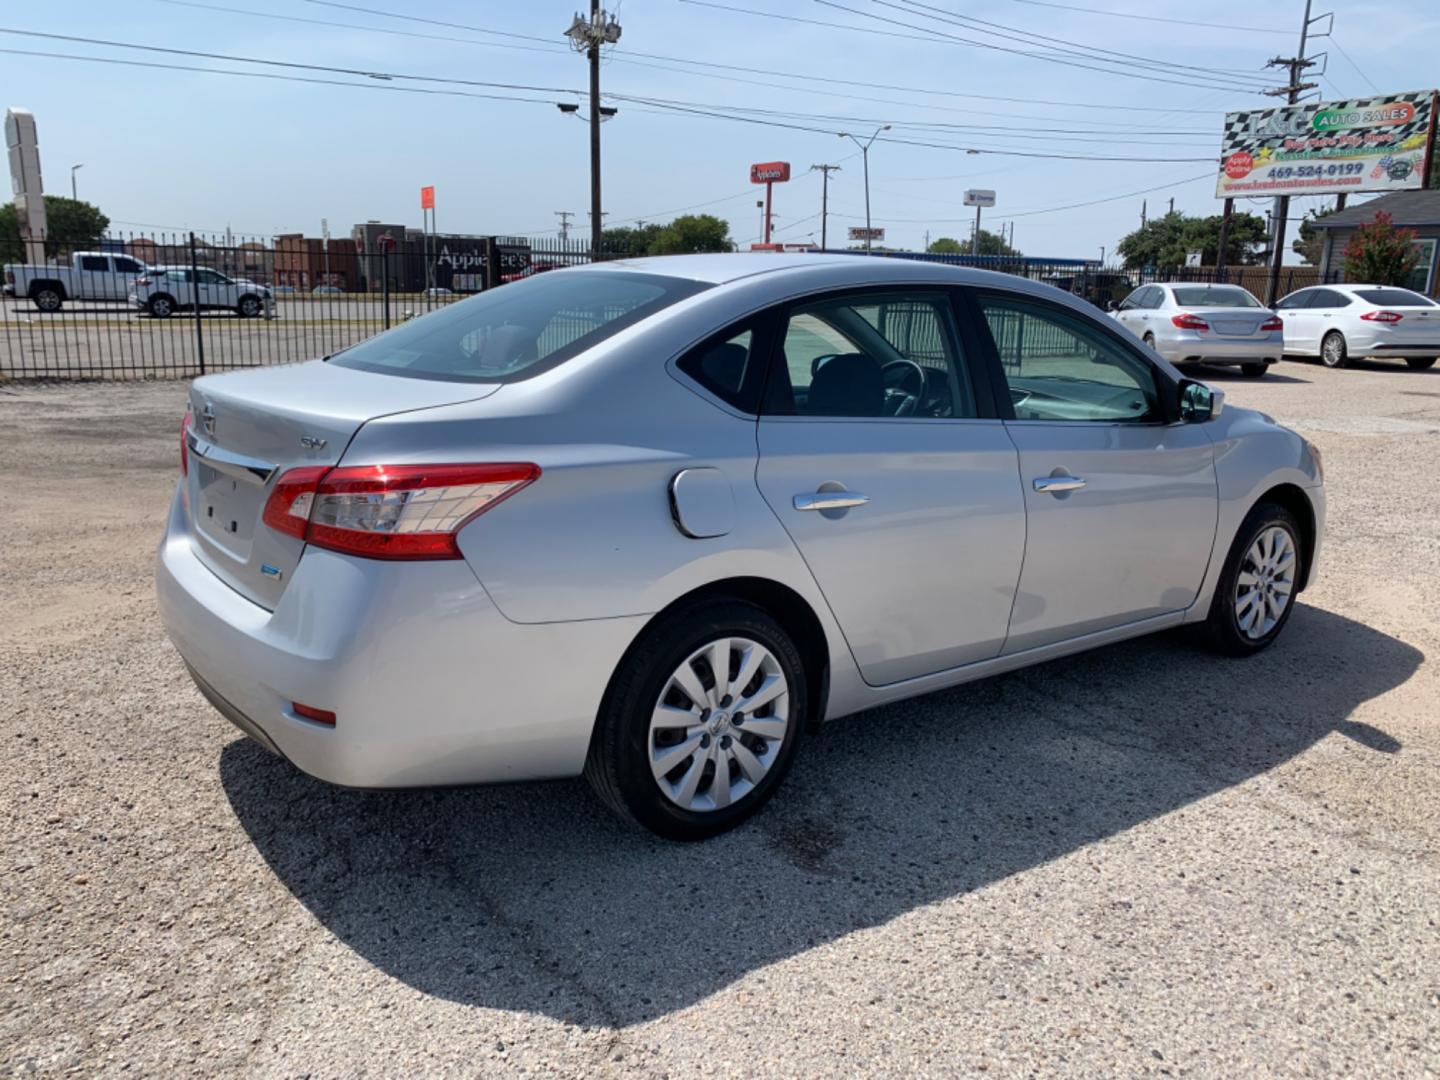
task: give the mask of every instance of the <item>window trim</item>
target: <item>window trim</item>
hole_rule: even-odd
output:
[[[995,409],[999,417],[1008,423],[1043,424],[1092,427],[1112,426],[1135,427],[1154,427],[1171,426],[1181,422],[1178,397],[1179,384],[1169,372],[1102,320],[1084,312],[1023,291],[994,287],[963,286],[963,290],[975,330],[983,339],[981,357],[989,370]],[[1161,415],[1158,419],[1135,420],[1033,420],[1016,417],[999,351],[981,304],[987,296],[1003,302],[1022,302],[1078,320],[1150,370],[1155,380]]]
[[[983,344],[969,325],[959,287],[943,282],[916,282],[832,287],[790,298],[767,309],[771,315],[769,351],[764,389],[760,401],[760,420],[835,423],[960,423],[993,422],[1002,418],[995,410],[994,397],[987,366],[977,351]],[[914,299],[918,296],[937,299],[947,315],[956,357],[956,376],[964,375],[968,379],[975,406],[975,415],[959,417],[887,416],[864,417],[814,416],[775,410],[774,390],[780,383],[780,365],[784,363],[783,352],[784,332],[794,309],[856,297],[894,297]]]

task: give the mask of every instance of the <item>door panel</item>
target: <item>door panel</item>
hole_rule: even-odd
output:
[[[1004,640],[1025,544],[1025,517],[1014,448],[1000,421],[861,420],[775,417],[759,422],[759,489],[797,545],[831,607],[866,681],[877,686],[997,656]],[[796,510],[794,498],[842,488],[869,501],[846,510]]]
[[[1195,600],[1209,561],[1217,520],[1217,493],[1211,441],[1201,425],[1052,423],[1013,421],[1005,425],[1019,450],[1028,521],[1026,555],[1004,652],[1013,653],[1187,607]],[[1034,482],[1059,473],[1084,480],[1084,486],[1067,492],[1037,492]]]

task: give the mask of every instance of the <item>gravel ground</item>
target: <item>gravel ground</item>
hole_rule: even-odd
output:
[[[1432,1075],[1440,1068],[1440,798],[1437,793],[1440,620],[1440,507],[1428,485],[1440,448],[1440,374],[1380,368],[1336,372],[1289,362],[1262,384],[1218,374],[1235,403],[1261,407],[1301,429],[1325,450],[1332,514],[1322,571],[1277,647],[1249,662],[1215,660],[1172,635],[1134,642],[839,721],[809,743],[779,798],[747,828],[699,847],[661,843],[617,825],[578,782],[397,794],[340,792],[308,779],[237,735],[193,690],[156,619],[150,564],[175,474],[181,383],[0,387],[0,798],[4,835],[0,945],[0,1069],[12,1072],[356,1076],[413,1073],[612,1075]]]

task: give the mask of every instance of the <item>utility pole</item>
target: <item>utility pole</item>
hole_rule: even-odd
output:
[[[890,129],[891,125],[886,124],[877,128],[873,134],[863,144],[853,135],[847,132],[840,133],[840,137],[848,138],[861,149],[864,166],[864,179],[866,214],[866,232],[865,249],[868,254],[871,249],[871,240],[870,236],[871,226],[870,201],[868,178],[868,150],[881,132]]]
[[[822,208],[821,249],[825,250],[827,246],[828,187],[829,174],[833,171],[840,171],[840,166],[833,164],[819,164],[811,166],[811,171],[822,171]]]
[[[559,230],[559,238],[562,244],[568,242],[569,232],[569,219],[574,216],[572,211],[556,211],[553,213],[561,219]]]
[[[576,50],[585,53],[589,67],[589,112],[590,134],[591,196],[590,216],[592,253],[598,257],[601,245],[603,228],[603,213],[601,207],[601,157],[600,126],[602,119],[600,96],[600,46],[617,42],[621,34],[621,26],[599,6],[601,0],[591,0],[589,19],[577,13],[570,27],[565,33]]]
[[[1173,215],[1174,211],[1174,198],[1170,197],[1168,201],[1168,213]]]
[[[1311,17],[1312,0],[1306,0],[1297,54],[1293,58],[1274,57],[1265,66],[1288,69],[1289,77],[1287,86],[1266,91],[1271,96],[1285,96],[1289,105],[1297,104],[1302,92],[1319,86],[1314,82],[1302,82],[1304,70],[1315,65],[1316,61],[1306,59],[1306,49],[1310,24],[1327,16]],[[1275,199],[1273,245],[1265,301],[1267,307],[1275,302],[1283,256],[1290,197],[1283,194]]]
[[[1142,200],[1142,207],[1140,217],[1140,224],[1142,229],[1144,229],[1147,223],[1147,200]]]

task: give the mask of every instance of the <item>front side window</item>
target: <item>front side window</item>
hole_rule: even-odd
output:
[[[1184,307],[1218,307],[1257,308],[1262,305],[1245,289],[1231,286],[1202,286],[1177,286],[1172,289],[1177,305]]]
[[[1143,287],[1132,292],[1120,305],[1121,310],[1139,309],[1145,307],[1145,301],[1149,287]]]
[[[473,382],[516,381],[554,367],[645,318],[709,287],[704,283],[674,277],[617,271],[576,270],[537,275],[504,285],[442,308],[349,348],[330,360],[339,366],[414,378]]]
[[[1274,306],[1274,310],[1293,310],[1307,307],[1313,294],[1307,289],[1290,294],[1279,301]]]
[[[947,294],[928,292],[901,292],[838,297],[792,307],[783,327],[780,357],[772,376],[766,411],[783,415],[867,418],[943,419],[976,417],[975,398],[961,358]]]
[[[126,258],[116,257],[113,261],[114,271],[126,273],[137,273],[141,271],[141,266],[133,260]]]
[[[84,271],[109,271],[109,260],[103,256],[81,256],[81,269]]]
[[[1103,329],[1070,312],[1030,299],[984,295],[979,302],[1000,358],[1016,420],[1035,421],[1147,422],[1163,419],[1157,376],[1151,366]]]

